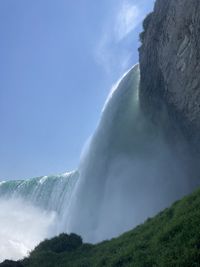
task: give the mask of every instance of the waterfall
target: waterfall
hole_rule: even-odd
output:
[[[140,74],[139,65],[135,65],[120,79],[112,89],[104,106],[98,127],[93,135],[81,161],[79,168],[80,176],[75,188],[68,211],[67,230],[69,232],[73,231],[81,235],[86,242],[96,242],[116,236],[132,228],[157,212],[169,205],[170,203],[188,192],[188,182],[182,166],[182,161],[165,141],[162,132],[156,125],[147,120],[140,108],[139,95],[139,88]]]
[[[0,182],[0,205],[4,200],[20,199],[20,204],[24,203],[38,209],[32,213],[37,214],[36,218],[44,217],[37,215],[47,211],[50,217],[55,213],[56,219],[51,223],[47,222],[48,230],[40,235],[40,239],[65,231],[80,234],[86,242],[96,242],[113,237],[132,228],[168,205],[188,192],[188,182],[182,159],[166,142],[161,129],[147,119],[140,108],[139,91],[140,74],[139,65],[135,65],[120,79],[112,89],[104,106],[98,126],[83,152],[81,160],[77,171],[56,176],[47,176],[21,181]],[[3,242],[0,233],[0,243]],[[23,233],[21,243],[25,237]],[[19,236],[16,242],[20,242]],[[0,255],[2,250],[0,245]]]
[[[66,208],[67,202],[68,204],[74,187],[77,181],[79,176],[78,171],[72,171],[72,172],[51,176],[44,176],[26,180],[22,180],[4,181],[0,182],[0,197],[5,199],[16,198],[21,198],[30,203],[38,207],[48,211],[54,211],[59,214],[63,214],[63,213]]]

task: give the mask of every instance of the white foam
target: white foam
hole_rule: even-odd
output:
[[[0,186],[4,184],[6,181],[0,181]]]
[[[43,184],[48,178],[48,176],[43,176],[45,177],[42,177],[39,181],[40,184]]]
[[[7,200],[0,199],[0,262],[6,259],[10,259],[17,260],[22,258],[28,254],[39,242],[53,234],[54,224],[56,220],[56,214],[52,212],[46,212],[27,203],[19,199],[13,199]]]

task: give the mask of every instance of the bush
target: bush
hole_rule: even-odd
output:
[[[63,233],[56,237],[50,240],[46,240],[39,244],[34,251],[34,253],[42,252],[47,251],[56,252],[54,253],[70,252],[75,250],[81,246],[82,244],[82,238],[79,236],[73,233],[69,235]]]
[[[1,267],[23,267],[23,265],[19,262],[17,262],[9,260],[5,260],[2,264],[1,262]]]

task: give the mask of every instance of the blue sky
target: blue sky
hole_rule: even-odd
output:
[[[66,0],[0,0],[0,123],[1,127],[0,136],[0,180],[23,178],[59,173],[74,169],[78,164],[82,148],[85,142],[94,130],[99,119],[102,107],[112,85],[123,73],[129,67],[138,61],[138,54],[137,49],[139,45],[138,35],[141,30],[141,22],[145,15],[151,11],[153,7],[154,0],[103,0],[99,1],[89,0],[70,1]]]

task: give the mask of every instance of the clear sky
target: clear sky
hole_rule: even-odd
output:
[[[74,169],[78,164],[81,150],[86,140],[93,132],[99,119],[102,107],[112,85],[123,73],[129,67],[138,61],[138,52],[139,40],[138,35],[141,30],[141,21],[153,8],[154,0],[54,0],[0,0],[0,7],[0,128],[0,180],[23,178],[60,173]]]

